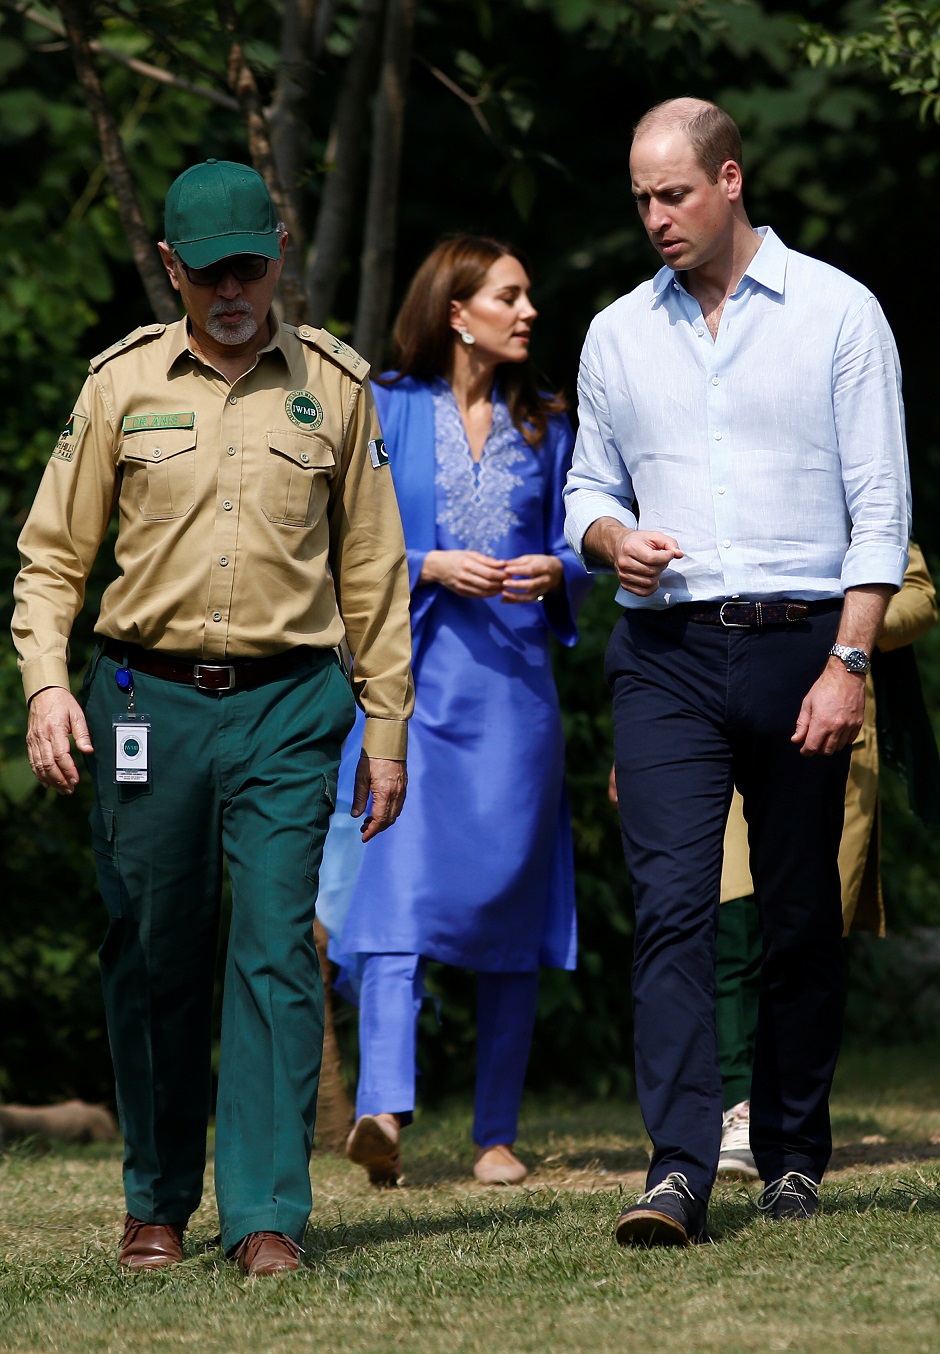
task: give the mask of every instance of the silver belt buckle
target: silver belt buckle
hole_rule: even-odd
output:
[[[725,619],[725,609],[728,607],[737,607],[751,605],[753,604],[745,601],[737,601],[729,600],[722,604],[719,611],[719,617],[721,624],[727,628],[753,628],[745,622],[736,622]],[[758,625],[760,625],[760,605],[757,603]]]
[[[193,669],[193,681],[197,689],[210,692],[225,691],[232,691],[235,687],[235,670],[233,665],[221,665],[196,663]],[[203,685],[202,679],[203,673],[228,673],[228,681],[227,686]]]

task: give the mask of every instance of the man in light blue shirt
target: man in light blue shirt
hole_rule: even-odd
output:
[[[833,268],[787,249],[770,229],[752,229],[743,205],[740,137],[732,120],[712,103],[677,98],[650,110],[636,128],[629,165],[640,218],[665,267],[595,318],[585,344],[579,381],[580,429],[566,491],[568,540],[589,567],[615,571],[624,612],[610,639],[606,667],[614,701],[617,780],[624,845],[636,903],[634,994],[637,1089],[653,1149],[646,1194],[617,1221],[620,1244],[686,1244],[706,1237],[706,1210],[719,1156],[722,1104],[714,1021],[714,949],[724,824],[734,782],[744,797],[765,950],[751,1105],[751,1146],[766,1187],[759,1203],[775,1219],[806,1217],[818,1207],[818,1187],[831,1152],[828,1098],[840,1042],[844,987],[838,853],[850,746],[862,723],[867,665],[889,598],[903,579],[909,535],[909,494],[899,370],[893,339],[877,301],[863,286]]]

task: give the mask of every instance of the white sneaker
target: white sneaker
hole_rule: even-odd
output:
[[[750,1148],[749,1133],[749,1101],[743,1101],[732,1107],[723,1115],[721,1143],[717,1173],[726,1178],[749,1179],[758,1178],[758,1171]]]

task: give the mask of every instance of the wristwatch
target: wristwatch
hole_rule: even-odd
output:
[[[867,674],[871,666],[870,657],[863,650],[836,643],[832,647],[829,652],[831,656],[835,656],[843,662],[848,672],[860,675]]]

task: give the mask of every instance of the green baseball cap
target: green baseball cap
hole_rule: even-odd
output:
[[[210,159],[185,171],[169,186],[165,207],[165,240],[176,249],[185,264],[198,268],[236,254],[254,254],[277,260],[280,254],[276,213],[263,178],[249,166],[234,162]]]

